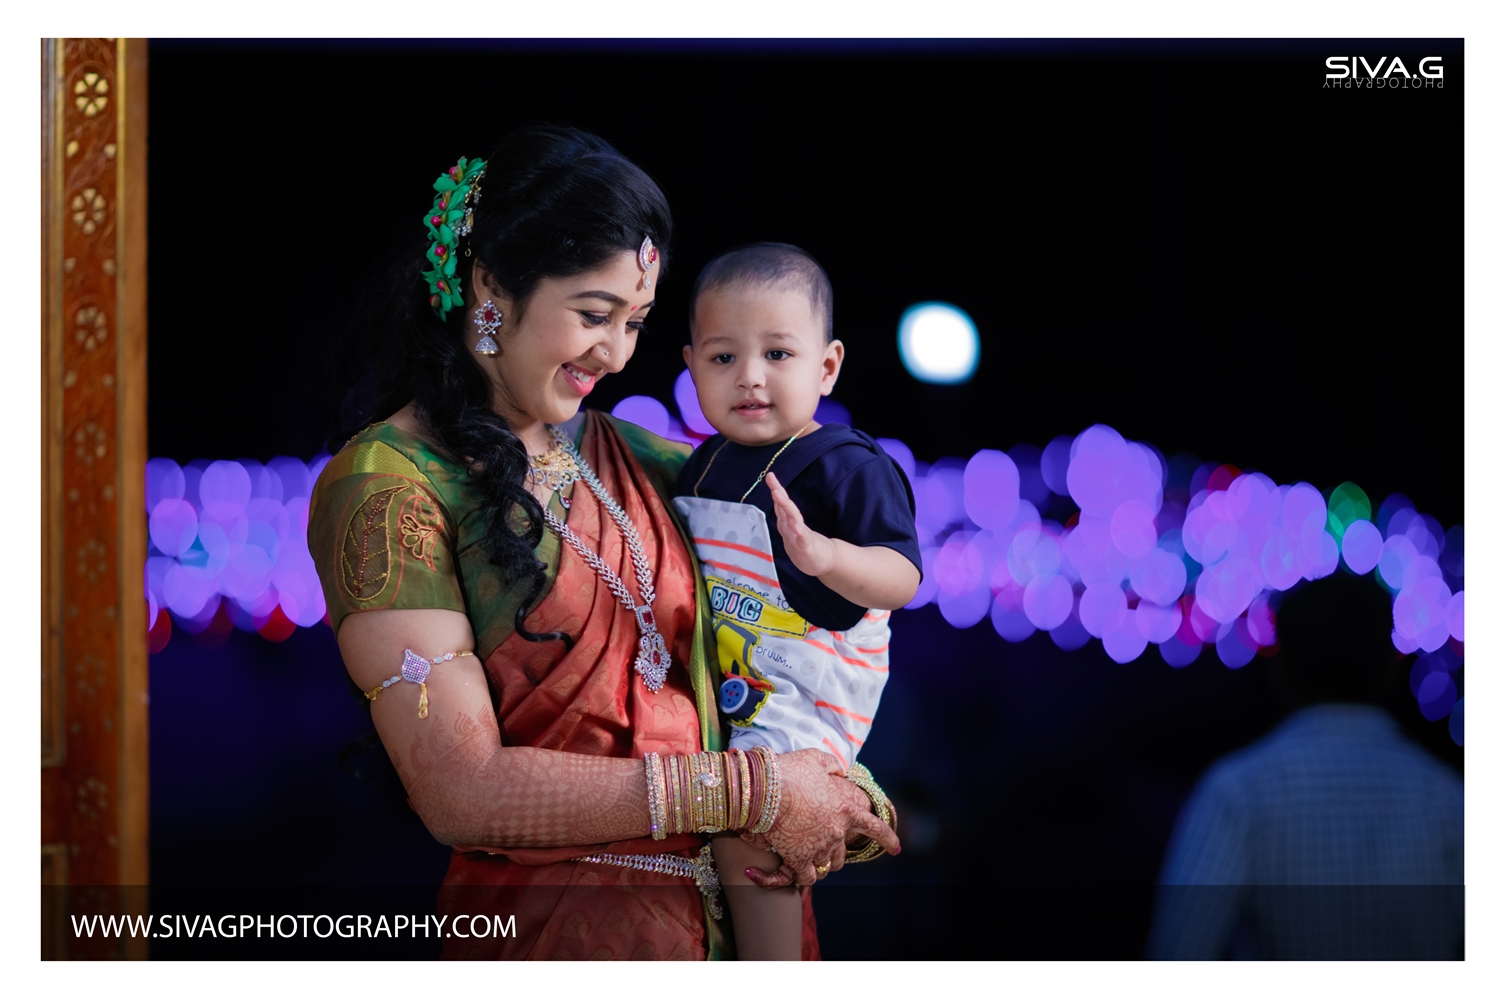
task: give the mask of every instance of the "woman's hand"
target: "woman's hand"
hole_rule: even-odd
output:
[[[820,876],[843,867],[846,841],[852,835],[874,838],[892,854],[900,853],[900,842],[892,829],[873,815],[869,797],[845,777],[835,758],[821,751],[809,749],[778,755],[782,782],[782,798],[779,816],[772,830],[764,835],[742,834],[743,839],[759,847],[777,852],[783,863],[774,874],[747,868],[747,876],[762,888],[780,888],[791,884],[810,885]]]

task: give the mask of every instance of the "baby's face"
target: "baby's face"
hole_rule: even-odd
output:
[[[843,345],[836,340],[825,344],[822,318],[815,313],[807,295],[797,286],[783,289],[731,284],[704,293],[697,302],[692,344],[684,348],[684,356],[693,378],[702,412],[715,429],[736,443],[754,446],[787,440],[811,422],[820,397],[832,391],[843,358]]]

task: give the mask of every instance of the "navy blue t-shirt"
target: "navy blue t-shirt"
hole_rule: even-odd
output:
[[[792,443],[770,466],[811,529],[858,546],[883,545],[898,551],[921,570],[921,559],[914,517],[914,498],[904,472],[870,436],[842,424],[827,424]],[[676,491],[681,495],[738,502],[784,442],[754,447],[738,445],[717,434],[699,446],[679,474]],[[853,628],[867,610],[846,600],[817,579],[798,570],[787,555],[777,526],[770,488],[762,481],[743,501],[762,509],[767,519],[778,578],[791,607],[814,626],[839,631]]]

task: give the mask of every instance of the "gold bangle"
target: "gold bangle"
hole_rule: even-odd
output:
[[[781,798],[781,783],[779,765],[774,752],[763,746],[753,748],[761,758],[765,776],[761,813],[757,823],[751,830],[752,833],[764,834],[770,831],[778,817]]]
[[[717,754],[712,752],[705,752],[701,759],[700,785],[703,790],[704,800],[704,832],[710,833],[721,832],[723,825],[718,814],[719,794],[722,790],[721,783],[715,766]]]
[[[738,768],[741,782],[740,789],[740,821],[739,828],[744,828],[750,826],[750,814],[752,790],[751,785],[751,775],[748,755],[741,751],[735,751],[737,755]]]
[[[702,752],[691,756],[689,766],[692,801],[694,808],[691,818],[693,832],[716,833],[723,830],[727,821],[724,815],[724,785],[718,752]]]
[[[767,782],[767,768],[765,759],[756,747],[747,752],[753,776],[752,805],[753,815],[747,827],[751,832],[758,832],[765,814]]]
[[[717,825],[721,831],[729,828],[728,801],[729,786],[725,754],[721,752],[714,752],[711,759],[711,764],[714,776],[719,780],[713,790],[717,819]]]
[[[867,767],[861,763],[856,763],[847,773],[848,779],[863,791],[870,799],[877,817],[894,831],[897,824],[897,814],[894,806],[887,795],[875,780]],[[885,853],[885,849],[876,839],[870,838],[867,844],[857,851],[846,855],[845,863],[855,863],[869,861]]]
[[[699,754],[695,754],[688,757],[688,791],[690,807],[690,827],[693,832],[701,832],[704,825],[704,790],[699,778],[702,762]]]
[[[769,785],[771,794],[770,807],[770,818],[764,821],[768,832],[773,828],[776,821],[779,817],[779,812],[782,799],[782,782],[779,761],[774,751],[764,748],[768,759]]]
[[[685,784],[684,779],[685,759],[680,756],[673,756],[673,787],[674,805],[676,816],[676,833],[685,832],[689,827],[688,809],[685,813]]]
[[[653,840],[661,840],[667,836],[664,802],[664,785],[661,781],[661,764],[659,754],[651,752],[644,755],[644,760],[647,789],[651,836]]]
[[[759,797],[756,792],[763,786],[763,780],[759,755],[751,751],[745,751],[743,757],[743,764],[749,777],[746,783],[747,791],[742,793],[742,797],[747,796],[749,805],[745,815],[744,830],[750,830],[758,823],[759,811]]]
[[[674,833],[684,833],[682,809],[682,800],[680,774],[681,757],[674,755],[669,758],[670,766],[670,779],[669,783],[674,821]]]
[[[702,755],[700,784],[703,789],[705,810],[704,815],[705,828],[703,832],[721,832],[723,825],[718,814],[722,783],[715,768],[717,753],[706,752]]]
[[[726,829],[733,830],[738,829],[743,825],[739,821],[737,809],[739,798],[738,768],[734,758],[734,750],[724,751],[723,757],[725,777],[726,809]]]

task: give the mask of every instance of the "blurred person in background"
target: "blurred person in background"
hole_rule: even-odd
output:
[[[1401,734],[1397,721],[1377,704],[1403,663],[1391,643],[1391,600],[1373,578],[1339,572],[1286,593],[1277,618],[1279,653],[1272,661],[1273,676],[1299,706],[1280,726],[1256,743],[1219,761],[1202,777],[1178,819],[1161,875],[1148,954],[1157,959],[1454,959],[1463,957],[1463,784],[1455,771]]]

